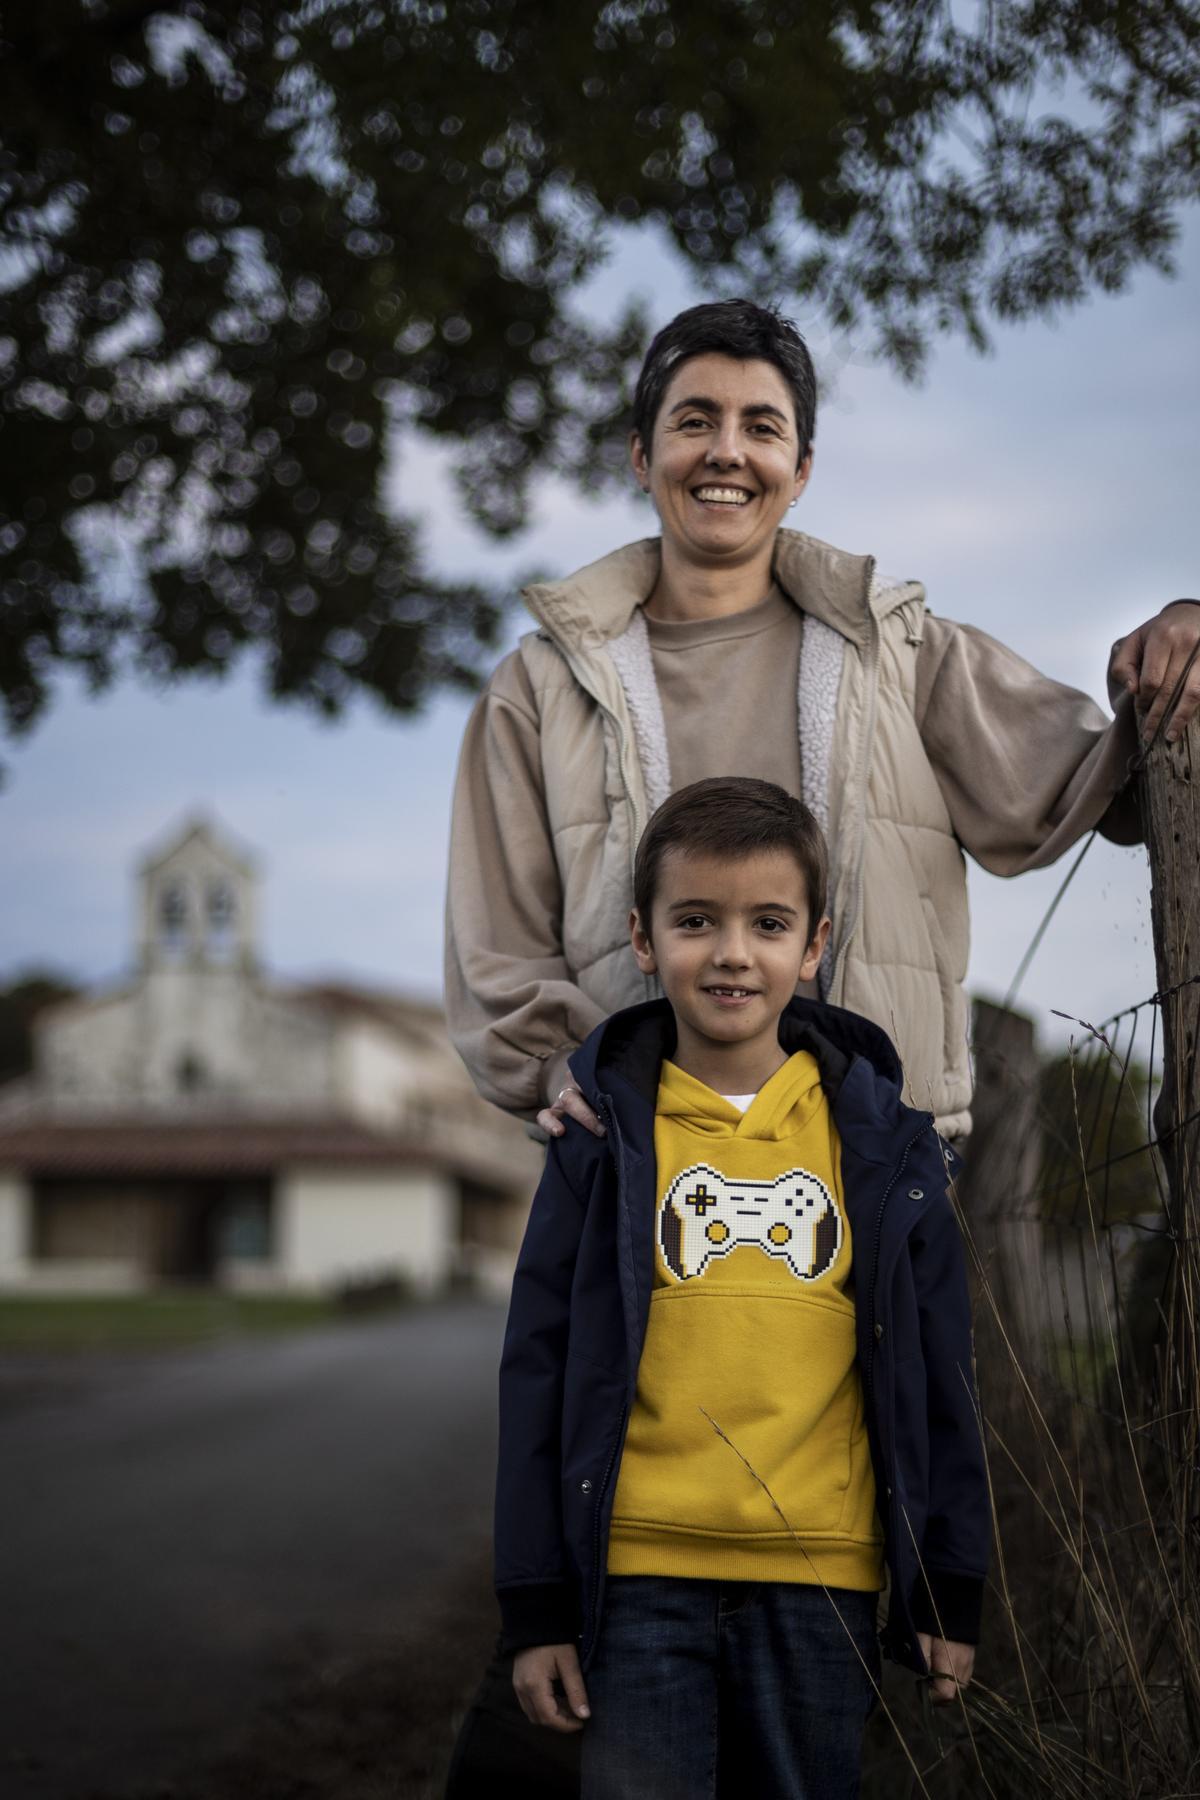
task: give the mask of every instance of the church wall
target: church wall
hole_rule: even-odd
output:
[[[236,970],[156,969],[148,973],[138,998],[138,1032],[142,1063],[141,1095],[151,1103],[171,1103],[181,1097],[239,1098],[254,1079],[253,986]]]
[[[333,1067],[337,1104],[366,1123],[385,1129],[403,1123],[407,1103],[422,1084],[422,1071],[415,1054],[390,1031],[369,1018],[342,1021],[337,1030]]]
[[[45,1019],[38,1043],[38,1092],[59,1111],[127,1111],[142,1107],[182,1107],[202,1111],[216,1103],[261,1114],[297,1106],[325,1111],[334,1105],[333,1032],[330,1020],[317,1009],[270,994],[243,972],[179,968],[148,971],[134,991],[92,1006],[68,1008]]]
[[[163,1103],[190,1099],[200,1106],[211,1100],[231,1101],[240,1109],[268,1112],[293,1104],[322,1109],[331,1102],[331,1035],[327,1021],[318,1013],[275,997],[242,971],[155,970],[147,976],[140,996],[145,1098]]]
[[[19,1173],[0,1172],[0,1287],[24,1284],[28,1273],[32,1236],[32,1197],[30,1183]]]
[[[68,1110],[77,1105],[112,1105],[138,1089],[140,1060],[136,1035],[137,1007],[135,995],[123,993],[97,1002],[51,1010],[35,1029],[37,1098]]]
[[[336,1110],[335,1053],[335,1029],[332,1021],[318,1009],[260,989],[255,998],[252,1026],[246,1040],[254,1045],[254,1062],[247,1075],[256,1102],[263,1111],[296,1109],[326,1112]]]
[[[281,1286],[289,1288],[330,1288],[348,1282],[401,1275],[420,1289],[435,1288],[449,1275],[455,1258],[459,1206],[457,1186],[452,1178],[432,1171],[283,1170],[276,1185],[276,1269]]]

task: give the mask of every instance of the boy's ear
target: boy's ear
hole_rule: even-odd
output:
[[[629,917],[629,926],[632,945],[639,969],[644,974],[657,974],[657,965],[649,935],[642,924],[638,910],[633,908]]]
[[[831,929],[831,919],[826,915],[820,920],[805,952],[800,971],[800,980],[807,981],[814,979],[817,973]]]

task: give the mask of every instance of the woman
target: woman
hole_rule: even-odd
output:
[[[880,578],[870,557],[850,555],[780,527],[810,478],[816,385],[805,343],[787,321],[747,300],[701,305],[678,316],[653,340],[636,387],[632,472],[658,509],[662,537],[624,547],[565,580],[526,592],[538,629],[501,663],[474,711],[465,736],[453,808],[445,996],[451,1033],[481,1093],[557,1136],[568,1113],[597,1133],[602,1129],[570,1079],[567,1057],[605,1014],[649,996],[628,944],[633,852],[650,811],[674,789],[708,775],[771,778],[808,801],[827,831],[831,853],[832,948],[818,975],[821,994],[878,1020],[899,1046],[914,1103],[934,1111],[947,1137],[969,1129],[965,997],[968,933],[964,848],[992,871],[1009,875],[1050,862],[1093,824],[1123,843],[1137,840],[1136,815],[1121,791],[1138,734],[1130,704],[1110,724],[1086,696],[1047,679],[986,634],[927,614],[920,584]],[[497,1653],[462,1727],[447,1790],[448,1800],[501,1793],[566,1797],[577,1791],[577,1738],[536,1732],[515,1706],[509,1659]],[[1132,695],[1153,731],[1200,636],[1200,608],[1178,602],[1113,647],[1109,697]],[[1171,723],[1177,734],[1200,699],[1198,658]]]
[[[964,851],[1004,876],[1049,863],[1094,824],[1119,843],[1138,840],[1136,812],[1122,789],[1137,733],[1130,704],[1110,723],[1085,695],[1046,678],[985,633],[928,614],[919,583],[882,578],[873,563],[780,527],[806,487],[812,465],[816,381],[805,343],[790,323],[744,299],[701,305],[679,315],[653,340],[637,385],[631,451],[633,475],[657,506],[662,537],[626,546],[559,583],[534,586],[524,596],[539,626],[495,671],[466,731],[453,808],[445,996],[452,1035],[481,1093],[557,1135],[565,1113],[600,1129],[569,1078],[568,1055],[606,1013],[648,996],[627,944],[633,850],[650,811],[673,789],[710,774],[754,775],[778,781],[810,804],[830,837],[833,940],[819,979],[822,996],[875,1018],[898,1042],[914,1104],[933,1111],[948,1138],[969,1130],[970,1081],[963,988],[969,947]],[[1113,701],[1130,692],[1153,729],[1200,633],[1197,603],[1177,602],[1115,646],[1108,677]],[[1181,730],[1200,698],[1199,660],[1172,723]]]

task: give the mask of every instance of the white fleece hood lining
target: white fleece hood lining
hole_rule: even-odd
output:
[[[810,614],[804,614],[796,712],[801,750],[802,796],[828,838],[829,820],[829,772],[845,641],[841,634]],[[672,792],[667,733],[643,608],[637,607],[626,630],[608,642],[605,648],[624,689],[645,784],[648,812],[653,813]],[[819,992],[826,998],[832,979],[834,959],[831,934],[818,974]]]

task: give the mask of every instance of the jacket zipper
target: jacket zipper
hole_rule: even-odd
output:
[[[598,1630],[598,1611],[601,1582],[600,1542],[604,1500],[612,1471],[623,1442],[628,1409],[626,1403],[622,1408],[617,1432],[596,1496],[593,1535],[593,1562],[591,1604],[589,1609],[588,1636],[583,1646],[585,1654],[589,1650]]]
[[[596,1490],[593,1532],[593,1565],[587,1639],[582,1643],[582,1653],[586,1656],[595,1640],[599,1622],[598,1613],[602,1577],[601,1556],[601,1532],[605,1497],[615,1464],[623,1446],[629,1404],[627,1400],[622,1406],[616,1434],[599,1484]],[[623,1150],[619,1128],[609,1109],[601,1102],[596,1107],[597,1116],[606,1131],[611,1132],[616,1154],[618,1196],[624,1188]]]
[[[913,1135],[906,1145],[880,1200],[876,1220],[869,1302],[869,1312],[873,1334],[865,1381],[869,1410],[874,1410],[874,1363],[878,1339],[878,1322],[876,1316],[876,1301],[881,1243],[884,1215],[888,1198],[903,1174],[913,1147],[924,1133],[931,1128],[932,1120],[927,1120]]]
[[[856,783],[861,798],[857,848],[855,860],[852,911],[844,932],[839,930],[840,943],[831,980],[829,999],[839,996],[849,947],[861,916],[863,896],[863,869],[870,760],[875,731],[878,694],[878,668],[881,628],[870,607],[870,596],[875,564],[871,559],[867,569],[864,602],[870,632],[867,655],[868,705]]]

